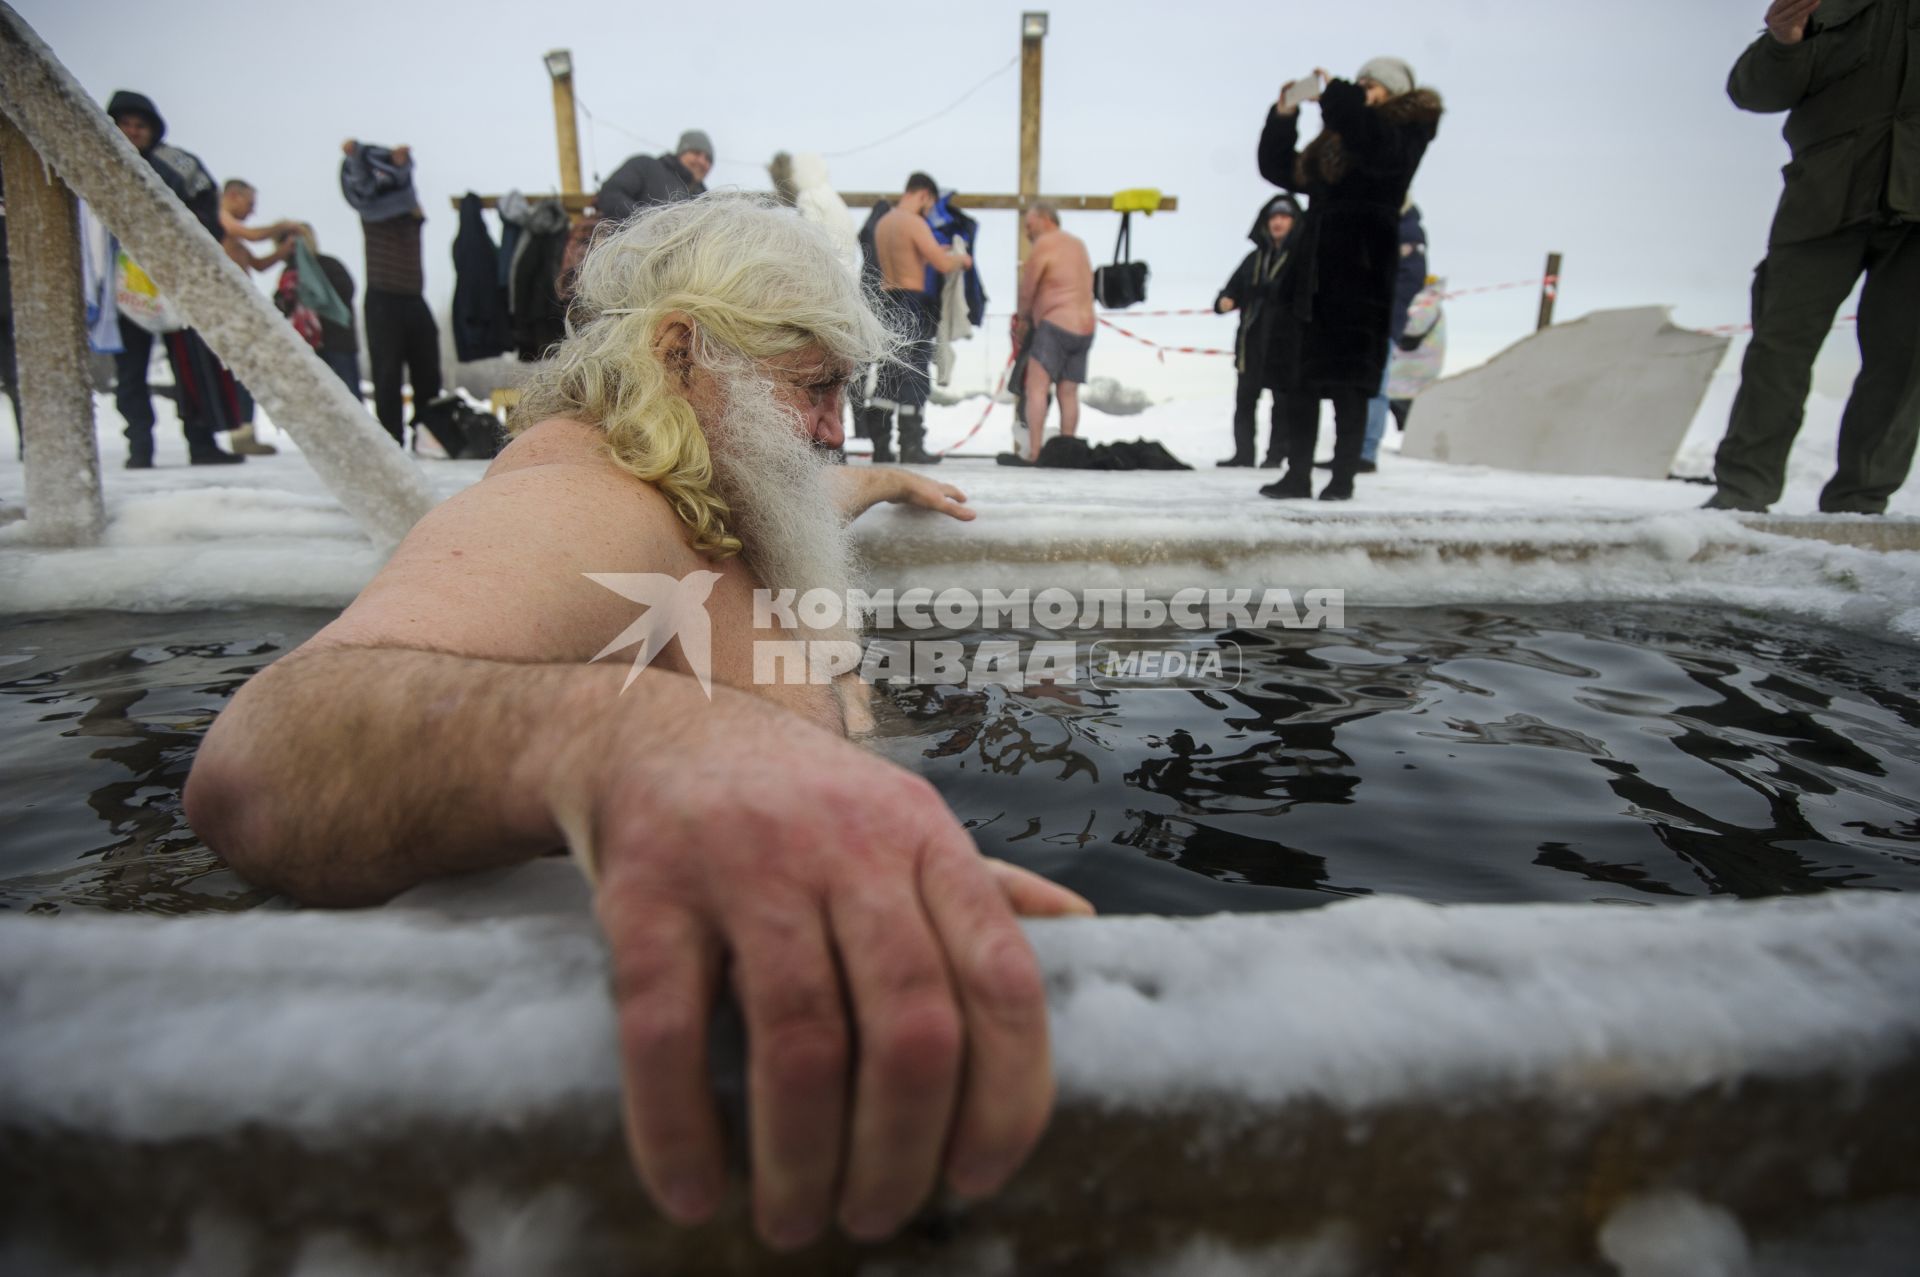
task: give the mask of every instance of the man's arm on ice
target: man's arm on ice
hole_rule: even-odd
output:
[[[977,512],[966,505],[966,495],[960,489],[909,470],[888,466],[836,467],[828,476],[835,490],[836,503],[844,519],[850,521],[875,505],[883,503],[906,504],[936,511],[963,521],[972,521]]]
[[[429,876],[521,860],[568,841],[597,871],[595,907],[610,948],[630,1150],[644,1185],[671,1219],[698,1222],[720,1207],[725,1169],[720,1124],[707,1083],[707,1022],[724,976],[738,996],[748,1028],[754,1219],[775,1246],[804,1244],[835,1220],[857,1238],[893,1232],[941,1181],[966,1197],[993,1192],[1025,1158],[1045,1124],[1052,1096],[1043,987],[1015,914],[1087,912],[1071,893],[982,858],[931,785],[762,698],[716,685],[710,702],[690,677],[649,669],[622,695],[623,668],[587,664],[590,645],[632,617],[611,591],[568,591],[575,567],[616,568],[660,525],[610,467],[541,465],[493,476],[429,514],[358,602],[320,636],[249,681],[208,733],[185,795],[195,830],[247,877],[320,904],[370,903]]]

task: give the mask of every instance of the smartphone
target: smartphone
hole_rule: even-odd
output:
[[[1288,82],[1283,88],[1280,98],[1281,106],[1286,109],[1296,108],[1305,102],[1318,100],[1321,95],[1321,88],[1317,75],[1311,72],[1302,78]]]

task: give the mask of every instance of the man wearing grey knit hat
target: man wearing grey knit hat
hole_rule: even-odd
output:
[[[704,178],[710,173],[714,160],[714,145],[704,130],[690,129],[683,132],[674,152],[658,156],[636,155],[628,158],[604,183],[594,202],[600,217],[618,222],[649,206],[690,198],[705,193]]]

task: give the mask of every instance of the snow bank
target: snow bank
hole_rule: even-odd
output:
[[[1920,1195],[1908,1137],[1920,1098],[1920,904],[1900,896],[1836,894],[1807,900],[1644,909],[1428,906],[1397,898],[1349,902],[1311,913],[1198,921],[1136,918],[1032,924],[1052,1003],[1061,1110],[1033,1164],[998,1200],[877,1254],[870,1272],[1080,1272],[1250,1272],[1283,1257],[1329,1275],[1383,1271],[1401,1237],[1419,1235],[1446,1272],[1492,1256],[1515,1266],[1473,1271],[1584,1272],[1597,1244],[1630,1275],[1677,1255],[1748,1256],[1754,1272],[1793,1272],[1844,1242],[1856,1273],[1915,1229],[1887,1200]],[[660,1226],[638,1200],[620,1150],[614,1039],[601,946],[561,862],[544,862],[399,908],[336,915],[0,918],[0,1161],[35,1168],[0,1204],[0,1267],[74,1272],[73,1253],[138,1258],[152,1271],[300,1271],[330,1255],[372,1272],[775,1271],[737,1225],[686,1238]],[[520,917],[453,921],[488,898],[521,903]]]

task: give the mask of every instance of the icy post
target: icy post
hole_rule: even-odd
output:
[[[326,487],[377,543],[395,544],[434,502],[425,480],[388,436],[171,193],[13,8],[0,2],[0,108],[66,184],[86,200],[216,352],[238,374],[278,424],[289,431]]]
[[[19,336],[18,359],[29,539],[43,545],[75,546],[96,543],[106,525],[90,388],[84,365],[85,339],[76,205],[71,191],[40,161],[28,139],[8,121],[0,118],[0,166],[7,176],[13,309]]]

